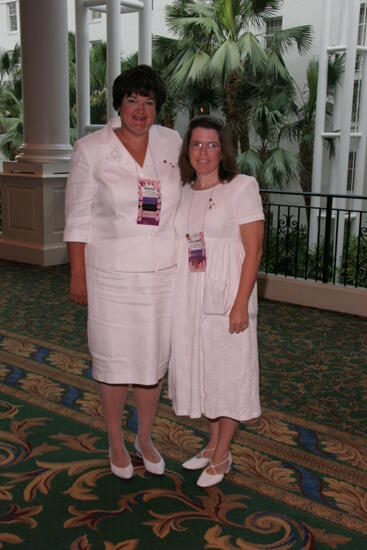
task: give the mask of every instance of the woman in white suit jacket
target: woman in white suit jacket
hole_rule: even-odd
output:
[[[64,238],[68,245],[71,268],[70,296],[72,301],[81,304],[88,304],[88,342],[93,362],[93,376],[97,381],[109,438],[109,452],[111,471],[119,477],[126,479],[133,476],[133,467],[123,441],[121,424],[128,384],[134,385],[139,422],[135,448],[142,457],[147,471],[163,475],[165,463],[151,441],[151,431],[159,398],[163,378],[166,372],[170,354],[172,301],[175,271],[175,237],[173,227],[174,216],[180,197],[179,174],[177,164],[181,140],[177,132],[163,127],[153,125],[157,111],[165,100],[165,85],[150,67],[142,65],[122,73],[115,81],[113,87],[114,106],[119,116],[102,129],[77,141],[72,158],[66,193],[66,222]]]

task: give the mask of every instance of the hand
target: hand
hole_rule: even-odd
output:
[[[85,276],[77,275],[71,275],[70,292],[70,301],[77,304],[82,305],[87,305],[87,292]]]
[[[230,334],[242,332],[248,328],[248,307],[247,303],[245,304],[240,304],[235,302],[231,310],[229,317],[229,330]]]

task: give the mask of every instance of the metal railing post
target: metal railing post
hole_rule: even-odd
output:
[[[326,213],[325,234],[324,243],[323,264],[322,283],[328,283],[329,263],[329,254],[331,238],[332,209],[333,199],[333,195],[328,195],[327,198]]]

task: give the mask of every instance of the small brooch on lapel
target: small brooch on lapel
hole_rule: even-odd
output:
[[[106,155],[107,160],[116,161],[120,160],[121,156],[121,153],[119,147],[116,147],[107,153],[107,157]]]
[[[175,168],[176,166],[176,165],[172,163],[167,161],[168,160],[163,160],[163,164],[164,163],[168,164],[171,168]]]

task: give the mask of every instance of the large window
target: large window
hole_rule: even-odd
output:
[[[102,17],[102,13],[100,11],[92,10],[94,9],[90,10],[90,21],[93,22],[97,22],[101,21]]]
[[[269,39],[278,31],[282,30],[283,18],[281,17],[274,17],[269,20],[266,24],[265,44],[266,48],[269,44]]]
[[[355,170],[356,160],[356,152],[350,152],[349,155],[348,170],[347,187],[347,191],[354,191]]]
[[[362,3],[360,7],[360,18],[359,22],[358,41],[358,45],[366,45],[367,31],[367,5],[366,3]]]
[[[18,30],[17,9],[17,7],[16,2],[11,2],[7,4],[8,14],[8,24],[9,32],[17,32]]]
[[[361,78],[356,78],[354,82],[353,102],[352,107],[352,120],[351,129],[354,131],[358,131],[359,127],[360,110],[361,96],[361,85],[362,81]]]

